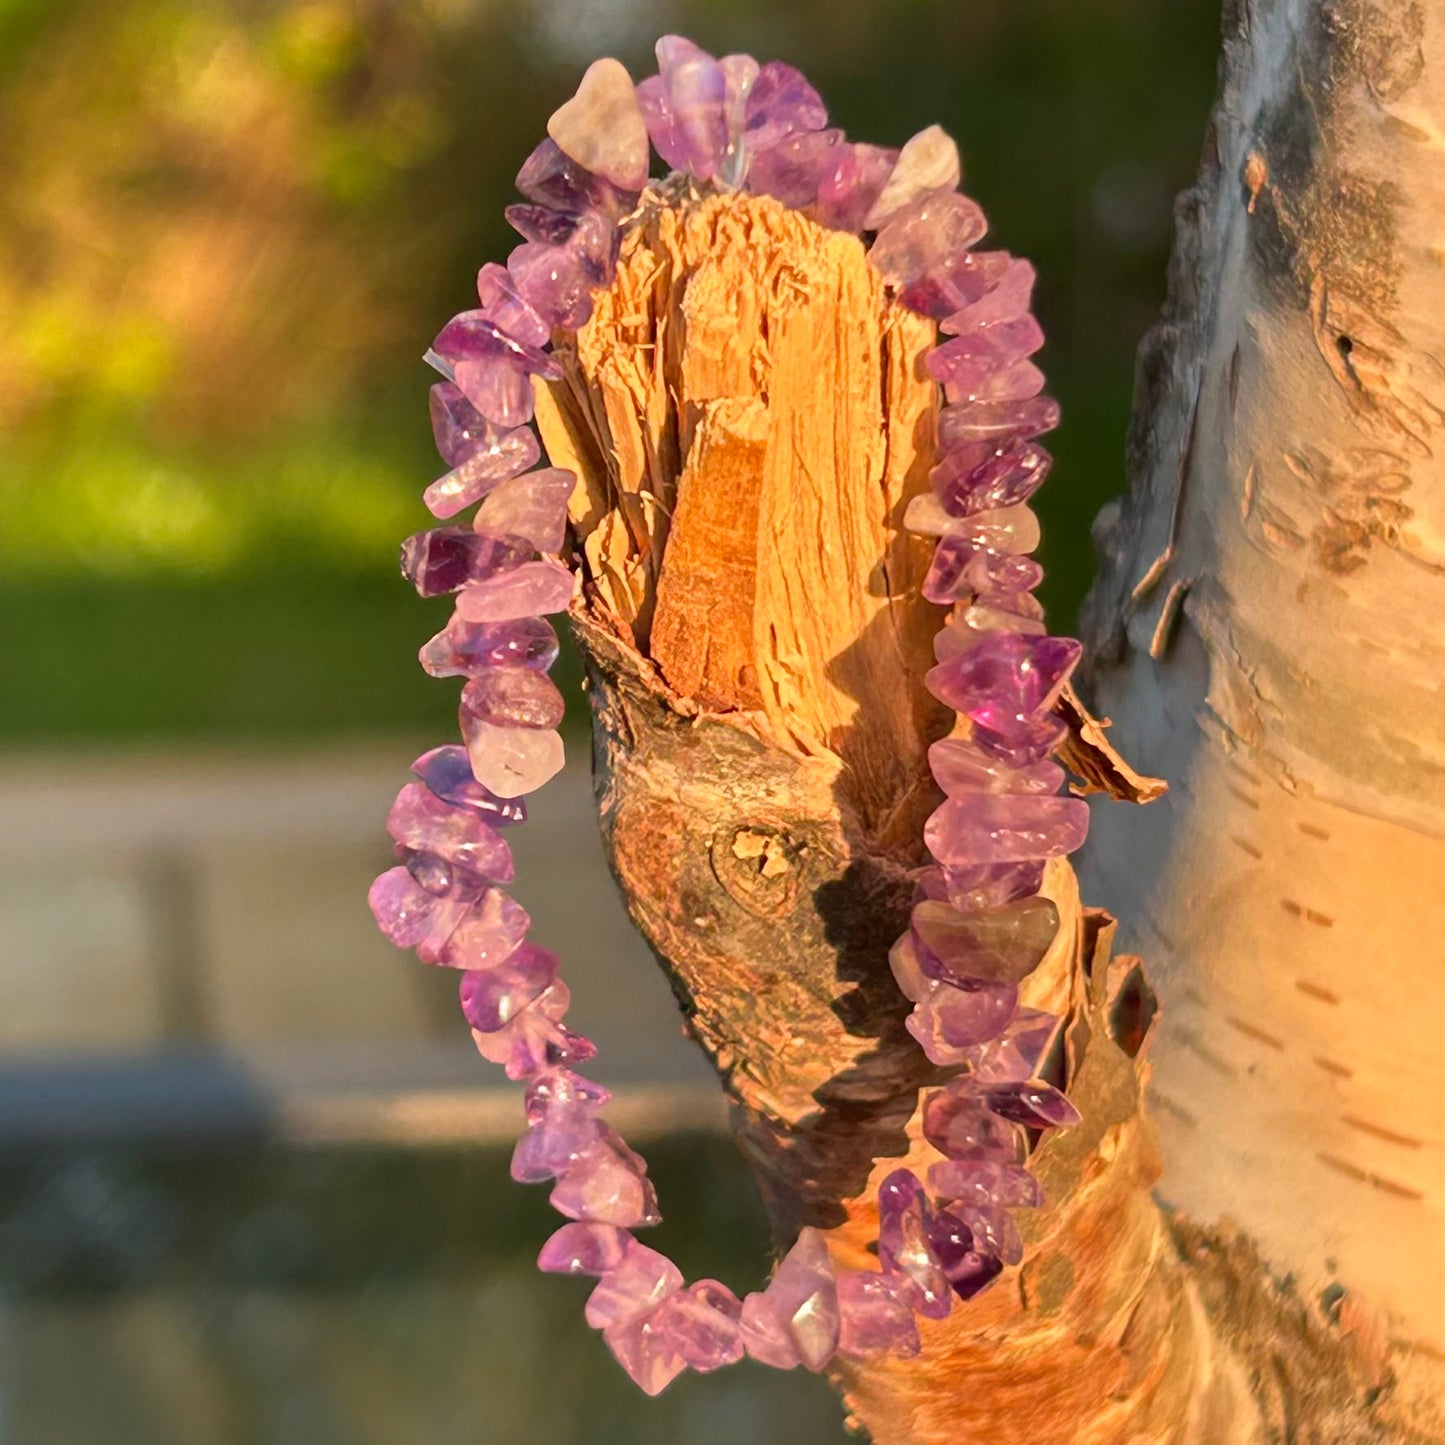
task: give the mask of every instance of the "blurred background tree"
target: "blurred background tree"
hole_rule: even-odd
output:
[[[467,303],[475,268],[514,243],[501,217],[515,170],[584,62],[605,50],[643,74],[655,35],[677,28],[713,48],[787,57],[808,70],[847,131],[894,144],[934,120],[962,139],[968,187],[988,206],[997,242],[1036,261],[1050,385],[1063,404],[1057,479],[1042,500],[1050,611],[1066,627],[1090,577],[1087,523],[1118,482],[1134,345],[1159,305],[1173,194],[1190,179],[1211,85],[1218,10],[1212,0],[809,0],[793,4],[680,0],[0,0],[0,509],[0,731],[11,738],[292,736],[440,723],[450,706],[441,689],[422,687],[410,662],[427,617],[393,576],[396,540],[425,522],[418,491],[436,470],[423,406],[428,375],[417,358],[442,320]]]

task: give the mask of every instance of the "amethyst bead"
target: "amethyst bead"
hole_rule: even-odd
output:
[[[925,827],[925,842],[934,857],[946,866],[1031,860],[1073,853],[1081,846],[1088,828],[1088,808],[1082,799],[1023,795],[980,795],[967,799],[948,799],[929,819]]]
[[[994,1281],[1002,1271],[1002,1261],[994,1255],[978,1248],[971,1229],[959,1216],[947,1210],[942,1210],[930,1221],[929,1236],[930,1247],[953,1291],[967,1302]]]
[[[744,138],[749,153],[754,156],[775,146],[788,137],[798,133],[823,130],[827,123],[827,111],[819,94],[797,69],[781,62],[773,61],[761,65],[746,101]]]
[[[463,707],[458,714],[472,769],[479,782],[490,791],[504,798],[518,798],[541,787],[561,770],[565,762],[565,748],[557,731],[527,726],[497,725]]]
[[[983,236],[987,226],[981,210],[973,201],[953,191],[937,191],[923,196],[907,205],[879,231],[868,256],[885,280],[899,287],[907,287],[938,265],[964,251]]]
[[[404,786],[392,806],[387,819],[387,831],[396,842],[416,851],[431,853],[492,882],[506,884],[515,878],[515,867],[509,847],[501,835],[488,825],[477,810],[448,804],[420,782]]]
[[[506,267],[490,261],[479,270],[477,288],[483,316],[503,333],[529,348],[540,349],[550,343],[551,331],[547,324],[517,289]]]
[[[599,1137],[578,1153],[568,1169],[558,1179],[549,1199],[553,1208],[572,1219],[614,1224],[627,1229],[660,1222],[655,1192],[646,1174],[646,1164],[610,1127],[602,1125]]]
[[[745,1345],[754,1358],[764,1359],[764,1352],[779,1348],[778,1340],[785,1337],[796,1351],[798,1361],[811,1371],[820,1372],[837,1351],[839,1325],[837,1288],[826,1243],[817,1229],[804,1228],[765,1290],[744,1302],[743,1331]],[[782,1337],[772,1331],[767,1314],[781,1327]]]
[[[534,554],[531,545],[519,538],[484,537],[467,528],[443,527],[414,534],[403,543],[401,551],[401,572],[424,598],[457,591],[468,583],[484,580],[515,567]]]
[[[1081,645],[1072,639],[1003,632],[985,636],[974,648],[932,668],[925,676],[924,684],[935,697],[982,727],[1005,737],[1024,729],[1042,713],[1051,708],[1082,655]]]
[[[993,593],[1014,594],[1030,591],[1043,579],[1043,568],[1026,556],[990,553],[974,546],[971,539],[945,536],[937,546],[922,588],[922,594],[927,600],[942,604],[966,597]]]
[[[488,669],[517,666],[541,673],[550,669],[559,654],[559,642],[555,630],[545,619],[538,617],[515,618],[493,623],[469,623],[454,614],[443,631],[432,637],[419,651],[419,660],[424,670],[433,677],[475,676]]]
[[[674,34],[661,37],[655,47],[670,126],[669,145],[683,157],[682,164],[701,181],[717,178],[729,146],[727,119],[727,77],[720,63],[690,41]]]
[[[486,667],[464,686],[460,704],[464,713],[498,727],[545,729],[555,728],[564,717],[565,703],[560,692],[544,672],[516,665]]]
[[[480,533],[520,537],[531,543],[538,551],[555,554],[561,551],[565,538],[568,500],[576,482],[575,474],[565,468],[544,468],[502,481],[488,493],[474,521],[474,529]]]
[[[921,967],[927,975],[958,985],[969,983],[1014,987],[1038,967],[1056,938],[1060,923],[1057,907],[1049,898],[1031,897],[985,909],[961,911],[944,902],[924,901],[913,907],[912,930]]]
[[[889,1354],[905,1358],[915,1357],[921,1349],[918,1332],[906,1287],[898,1277],[872,1272],[842,1274],[837,1283],[840,1326],[838,1351],[841,1355],[857,1358],[875,1358]]]
[[[440,519],[450,517],[479,499],[498,484],[534,465],[541,453],[535,434],[527,428],[499,429],[482,416],[453,382],[440,382],[431,388],[431,410],[433,429],[439,451],[452,470],[430,485],[422,497],[429,510]]]
[[[930,1094],[925,1105],[923,1123],[924,1138],[948,1158],[966,1160],[989,1160],[1011,1163],[1019,1163],[1019,1141],[1017,1131],[1001,1118],[985,1109],[972,1085],[972,1078],[965,1076],[948,1087]]]
[[[658,1308],[649,1322],[691,1368],[700,1373],[708,1373],[738,1362],[744,1353],[740,1321],[741,1303],[730,1289],[715,1280],[702,1280],[672,1294]]]
[[[509,957],[523,941],[530,927],[530,917],[523,907],[499,889],[488,889],[471,907],[467,914],[451,935],[437,962],[459,969],[482,969],[490,967]]]
[[[947,454],[930,473],[930,481],[937,496],[946,511],[955,516],[1015,506],[1031,497],[1047,476],[1052,460],[1046,451],[1033,442],[1011,441],[1001,446],[982,445],[962,448]]]
[[[918,1312],[930,1318],[943,1318],[949,1313],[952,1301],[948,1280],[931,1250],[928,1238],[932,1217],[921,1183],[908,1169],[892,1171],[881,1183],[878,1192],[879,1235],[878,1250],[884,1273],[903,1276],[911,1287],[909,1300]]]
[[[459,987],[462,1012],[471,1027],[481,1033],[493,1033],[506,1026],[518,1013],[542,994],[557,978],[559,963],[556,955],[534,944],[523,943],[498,963],[487,968],[463,970]]]
[[[555,561],[543,560],[523,563],[464,588],[457,597],[457,615],[467,622],[495,622],[565,611],[572,600],[574,577],[567,567]]]
[[[1036,1081],[994,1083],[983,1087],[980,1096],[986,1107],[1001,1118],[1035,1129],[1069,1127],[1079,1124],[1081,1117],[1079,1112],[1061,1091],[1050,1085]]]
[[[616,1269],[622,1262],[626,1249],[632,1238],[627,1232],[613,1225],[572,1221],[562,1226],[549,1237],[539,1254],[538,1267],[542,1272],[601,1277]]]
[[[952,797],[981,792],[1048,794],[1057,793],[1064,783],[1064,770],[1052,761],[1040,761],[1019,769],[1008,768],[963,739],[947,738],[933,743],[928,750],[930,769],[934,778],[945,793]]]
[[[431,791],[444,801],[457,806],[471,808],[494,826],[524,823],[527,817],[525,803],[519,799],[502,798],[492,793],[475,780],[465,749],[454,744],[429,750],[414,761],[410,769]]]
[[[1041,1188],[1033,1175],[1021,1165],[988,1160],[948,1160],[929,1167],[929,1184],[939,1197],[964,1203],[1019,1208],[1040,1207],[1044,1202]]]
[[[503,1066],[509,1079],[516,1080],[528,1078],[545,1069],[580,1064],[595,1056],[597,1050],[590,1040],[565,1028],[561,1023],[570,1002],[570,994],[565,984],[559,979],[503,1028],[490,1034],[473,1029],[473,1041],[484,1058]]]
[[[516,189],[528,200],[542,206],[571,213],[598,212],[613,220],[633,206],[636,193],[620,189],[604,178],[591,172],[570,157],[549,137],[541,142],[528,157],[515,178]]]
[[[382,873],[372,884],[368,894],[368,902],[381,932],[397,947],[416,950],[423,962],[433,963],[468,910],[466,900],[435,895],[418,884],[406,868],[398,866]]]
[[[937,418],[940,453],[947,453],[957,448],[984,442],[996,444],[1008,437],[1028,439],[1057,427],[1059,420],[1059,404],[1050,397],[1037,396],[1017,401],[956,404],[944,407]]]
[[[585,1148],[601,1136],[601,1127],[596,1118],[597,1111],[611,1098],[608,1090],[567,1070],[558,1070],[535,1079],[528,1089],[526,1103],[528,1129],[519,1139],[512,1156],[511,1176],[519,1182],[536,1182],[557,1177],[568,1169]]]

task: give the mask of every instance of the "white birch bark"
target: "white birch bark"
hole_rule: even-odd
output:
[[[1162,1199],[1203,1224],[1229,1219],[1255,1240],[1269,1266],[1354,1330],[1372,1333],[1424,1436],[1437,1439],[1445,1379],[1445,431],[1445,0],[1237,0],[1227,6],[1220,95],[1197,187],[1182,199],[1167,314],[1140,351],[1128,498],[1107,508],[1096,526],[1102,569],[1086,610],[1091,702],[1132,764],[1170,780],[1169,797],[1145,809],[1101,804],[1081,872],[1083,895],[1121,919],[1121,944],[1144,955],[1164,1009],[1154,1042],[1152,1100],[1164,1141]]]

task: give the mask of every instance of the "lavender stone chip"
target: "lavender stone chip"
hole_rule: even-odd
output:
[[[618,1226],[573,1221],[562,1226],[548,1238],[539,1256],[538,1266],[543,1272],[576,1275],[604,1276],[622,1263],[625,1251],[632,1237]]]
[[[544,468],[502,481],[488,493],[474,521],[474,529],[481,533],[519,537],[529,541],[539,552],[556,553],[561,551],[565,538],[568,500],[576,483],[576,474],[563,468]]]
[[[414,534],[403,543],[400,556],[401,572],[424,598],[457,591],[468,583],[482,581],[513,568],[535,554],[531,544],[519,538],[482,536],[467,528],[443,527]]]
[[[490,668],[517,666],[545,673],[555,662],[559,652],[559,643],[555,629],[542,617],[524,617],[489,623],[470,623],[454,614],[445,629],[430,639],[419,651],[419,661],[426,672],[433,677],[474,676]]]
[[[565,713],[565,703],[559,690],[544,673],[521,666],[495,666],[486,669],[471,679],[462,690],[461,708],[474,717],[501,727],[556,728]]]
[[[1033,860],[1072,853],[1082,845],[1088,826],[1088,806],[1082,799],[1023,795],[981,795],[969,799],[948,799],[929,819],[925,827],[925,842],[934,857],[946,866]]]
[[[1035,1129],[1070,1127],[1078,1124],[1081,1117],[1077,1109],[1059,1089],[1036,1080],[992,1084],[984,1087],[981,1096],[987,1107],[1001,1118]]]
[[[875,1358],[888,1355],[911,1359],[921,1351],[918,1330],[908,1298],[898,1279],[881,1273],[860,1272],[841,1275],[838,1282],[840,1329],[838,1351],[842,1355],[854,1358]]]
[[[483,969],[463,970],[459,987],[463,1015],[472,1028],[483,1033],[497,1032],[547,989],[557,978],[559,961],[556,955],[534,944],[524,943],[496,965]]]
[[[564,747],[560,735],[553,730],[495,724],[464,708],[460,710],[459,718],[473,772],[482,785],[500,797],[516,798],[537,790],[560,771],[565,761]]]
[[[496,622],[565,611],[571,601],[575,584],[571,571],[559,562],[543,560],[534,562],[524,562],[463,588],[457,599],[457,614],[467,622]]]
[[[411,770],[429,789],[445,802],[475,810],[493,826],[526,822],[526,804],[519,799],[506,799],[493,794],[475,780],[465,747],[448,745],[425,752],[413,762]]]
[[[387,831],[396,842],[414,850],[432,853],[496,883],[510,883],[516,875],[510,847],[477,810],[445,802],[420,782],[406,785],[399,793],[387,817]]]

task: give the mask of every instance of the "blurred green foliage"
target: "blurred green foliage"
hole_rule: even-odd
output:
[[[1134,349],[1161,301],[1172,195],[1191,179],[1212,85],[1217,16],[1215,0],[730,0],[0,0],[0,699],[0,737],[251,736],[445,724],[452,690],[426,684],[410,660],[435,618],[394,575],[397,541],[426,522],[418,492],[438,469],[428,435],[421,350],[447,315],[467,304],[476,267],[514,244],[501,216],[516,168],[589,57],[614,52],[642,75],[655,34],[678,28],[713,48],[788,58],[808,71],[849,133],[892,144],[936,120],[962,140],[968,186],[989,211],[996,243],[1035,259],[1051,389],[1064,405],[1054,477],[1041,496],[1048,603],[1060,627],[1071,619],[1092,569],[1087,523],[1119,485]]]

